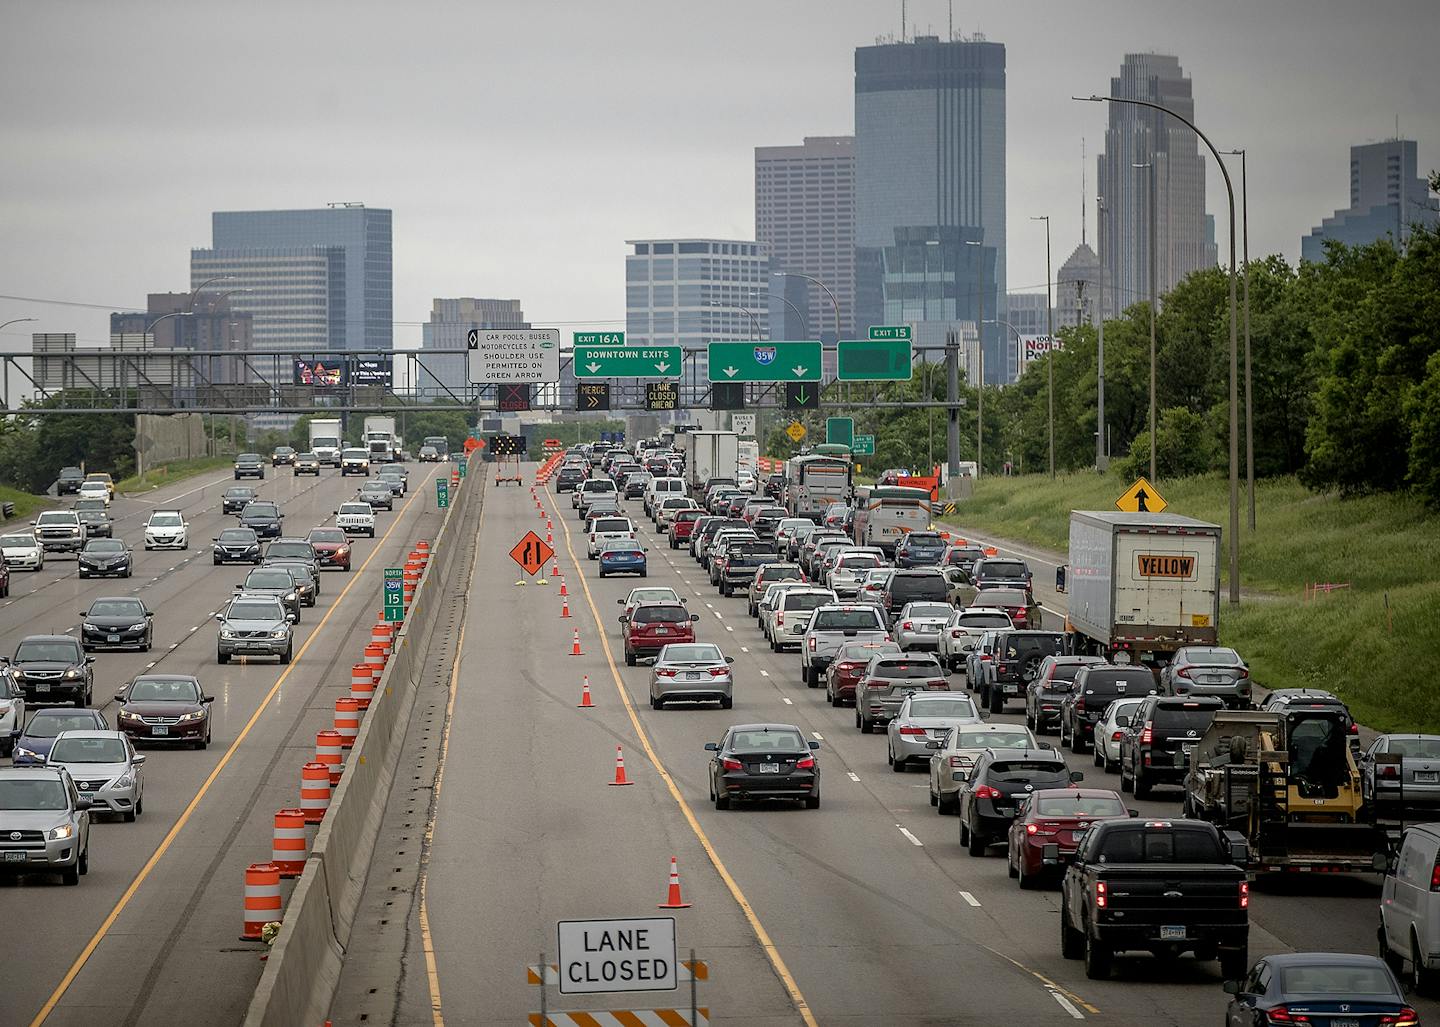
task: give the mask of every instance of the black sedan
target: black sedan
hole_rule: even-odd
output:
[[[1277,1023],[1348,1025],[1386,1024],[1395,1027],[1416,1027],[1421,1022],[1391,970],[1377,956],[1333,953],[1283,953],[1259,959],[1242,981],[1225,981],[1225,991],[1233,996],[1226,1010],[1226,1027],[1264,1027]]]
[[[213,564],[218,565],[226,563],[249,563],[257,565],[262,561],[259,535],[254,529],[247,527],[223,529],[220,534],[213,539]]]
[[[273,538],[281,535],[283,516],[276,503],[255,501],[249,504],[240,512],[239,519],[241,526],[252,529],[260,538]]]
[[[812,751],[819,749],[819,741],[807,741],[800,729],[794,725],[771,723],[738,725],[729,728],[719,743],[706,743],[705,749],[712,753],[709,772],[710,796],[717,810],[729,809],[734,800],[801,799],[807,809],[820,808],[819,768]]]
[[[150,651],[153,638],[153,614],[142,601],[133,597],[101,597],[93,600],[88,609],[82,610],[81,643],[86,653],[101,648],[135,648],[141,651]]]
[[[133,572],[131,549],[121,540],[112,538],[101,538],[88,540],[78,555],[78,572],[80,579],[95,576],[105,576],[130,577]]]
[[[235,486],[225,490],[222,496],[222,513],[228,514],[241,512],[248,504],[258,498],[258,494],[254,488],[249,486]]]

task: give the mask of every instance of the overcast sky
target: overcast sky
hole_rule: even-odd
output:
[[[0,294],[0,320],[29,315],[41,320],[4,329],[0,347],[28,350],[28,331],[77,332],[83,341],[107,338],[109,309],[143,307],[146,292],[187,289],[190,247],[209,245],[211,210],[316,207],[335,200],[393,209],[396,345],[416,345],[433,296],[519,297],[533,323],[622,326],[625,238],[684,235],[753,238],[753,147],[853,132],[853,48],[901,32],[901,0],[473,0],[467,3],[300,0],[101,2],[3,0],[0,35]],[[1009,283],[1044,288],[1044,231],[1029,215],[1051,214],[1056,268],[1080,239],[1082,137],[1087,139],[1092,243],[1094,158],[1102,139],[1105,109],[1068,98],[1106,90],[1126,51],[1173,52],[1193,81],[1197,119],[1221,147],[1250,147],[1251,252],[1298,258],[1300,236],[1348,200],[1348,145],[1400,135],[1418,139],[1422,170],[1440,165],[1436,67],[1440,4],[1434,0],[1114,0],[954,4],[954,28],[1007,46]],[[947,34],[947,0],[908,0],[909,32]],[[1223,185],[1208,168],[1209,202],[1225,253]]]

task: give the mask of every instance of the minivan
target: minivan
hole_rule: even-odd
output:
[[[645,512],[653,518],[656,516],[656,508],[659,499],[675,497],[682,497],[686,494],[683,479],[671,477],[655,477],[648,483],[642,503]]]

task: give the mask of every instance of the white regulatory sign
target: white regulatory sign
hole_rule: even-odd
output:
[[[554,383],[559,381],[560,333],[558,329],[471,329],[467,335],[468,376],[471,383],[482,384],[502,382],[533,383]]]
[[[751,437],[755,434],[757,415],[751,413],[747,414],[733,413],[731,417],[731,429],[740,436]]]
[[[636,919],[565,921],[557,922],[560,990],[562,994],[671,990],[678,988],[676,955],[675,920],[672,916]]]

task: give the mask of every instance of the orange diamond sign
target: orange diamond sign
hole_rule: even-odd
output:
[[[529,575],[533,576],[555,555],[553,549],[533,531],[529,531],[510,551],[510,556]]]

